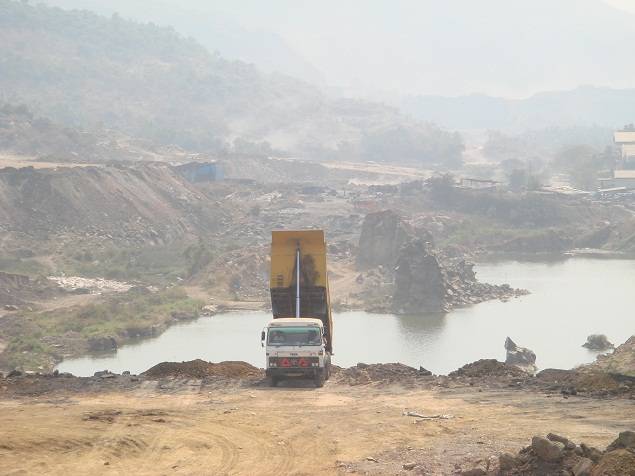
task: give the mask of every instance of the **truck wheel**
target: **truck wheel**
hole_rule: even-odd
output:
[[[318,388],[323,387],[325,382],[325,372],[326,370],[322,371],[318,371],[315,376],[315,386]]]
[[[325,370],[326,370],[326,373],[325,380],[329,380],[329,379],[331,375],[331,368],[330,364],[328,364]]]
[[[279,378],[274,376],[272,376],[270,380],[271,380],[271,386],[276,388],[279,382]]]

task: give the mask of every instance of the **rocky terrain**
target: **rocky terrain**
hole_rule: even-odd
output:
[[[269,386],[261,370],[241,362],[208,363],[200,360],[188,362],[164,362],[138,376],[100,371],[93,377],[79,378],[66,374],[10,374],[0,378],[0,402],[5,410],[0,413],[0,465],[31,474],[36,468],[49,474],[65,474],[71,466],[75,473],[102,472],[106,469],[155,475],[157,470],[195,472],[203,465],[212,472],[248,472],[252,474],[299,474],[318,471],[322,474],[386,474],[541,475],[582,474],[614,476],[630,475],[633,452],[633,385],[604,394],[596,388],[572,393],[570,385],[549,375],[532,377],[518,368],[491,360],[473,362],[446,376],[434,376],[425,370],[397,364],[362,364],[346,369],[334,369],[332,377],[322,389],[302,381],[291,381],[275,388]],[[328,443],[316,446],[297,436],[308,433]]]
[[[366,295],[372,296],[372,309],[379,311],[383,309],[400,314],[423,312],[446,312],[453,308],[476,303],[491,299],[507,299],[527,293],[526,291],[513,289],[507,285],[498,286],[479,282],[473,269],[473,265],[460,256],[451,257],[434,247],[432,234],[421,226],[415,227],[407,223],[394,211],[386,210],[366,215],[362,226],[357,257],[357,267],[368,274],[370,269],[383,277],[382,286],[377,289],[367,285],[364,291]],[[364,275],[359,275],[362,281]]]
[[[11,322],[26,322],[15,313],[26,313],[31,320],[44,311],[72,306],[74,315],[94,302],[108,306],[109,295],[76,283],[103,283],[110,281],[143,288],[185,285],[190,296],[217,309],[229,308],[268,309],[268,246],[271,229],[323,227],[327,233],[332,299],[335,309],[402,313],[426,311],[442,312],[492,299],[508,299],[526,292],[503,285],[492,286],[477,279],[471,261],[497,249],[491,240],[501,240],[508,233],[506,219],[489,223],[487,234],[473,229],[480,215],[438,210],[438,186],[433,182],[411,181],[410,169],[381,168],[340,168],[330,176],[323,164],[313,164],[320,172],[312,178],[304,165],[290,161],[253,159],[251,168],[227,169],[225,179],[191,182],[170,164],[149,162],[81,167],[0,169],[0,194],[5,198],[0,204],[0,271],[11,277],[0,289],[4,300],[0,313],[8,314],[0,323],[0,341],[5,343],[16,337]],[[30,342],[28,347],[46,354],[31,371],[59,360],[59,354],[72,355],[91,347],[86,339],[79,346],[78,335],[59,328],[53,342]],[[608,207],[550,198],[539,205],[546,210],[574,209],[585,226],[603,218],[617,219],[621,212]],[[137,323],[140,335],[155,335],[166,323],[177,322],[167,312],[160,322]],[[534,199],[529,196],[522,200],[510,196],[507,206],[525,210]],[[395,185],[362,185],[350,183],[357,178],[387,182],[388,178],[401,182]],[[72,289],[60,289],[48,277],[78,284]],[[485,191],[473,200],[508,200]],[[90,338],[119,339],[111,331],[99,332]],[[558,233],[570,233],[568,219]],[[51,352],[52,345],[62,345],[63,352]]]
[[[524,448],[515,455],[507,453],[481,462],[470,470],[462,471],[458,474],[473,476],[484,476],[488,475],[507,476],[527,474],[538,474],[548,476],[554,475],[571,474],[575,476],[598,476],[621,475],[629,476],[635,474],[635,431],[624,431],[603,451],[589,446],[584,443],[578,444],[563,436],[551,433],[545,437],[537,436],[532,437],[531,445]]]
[[[599,355],[595,363],[588,365],[587,369],[626,375],[635,378],[635,334],[625,342],[617,347],[612,353]]]

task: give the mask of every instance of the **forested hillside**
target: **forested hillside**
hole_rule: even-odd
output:
[[[171,29],[131,22],[115,16],[107,18],[86,12],[72,11],[5,0],[0,0],[0,99],[15,104],[25,104],[37,114],[69,126],[89,129],[107,127],[164,144],[174,144],[193,150],[258,154],[290,154],[318,158],[337,158],[416,162],[430,164],[457,164],[460,160],[463,147],[459,136],[426,123],[419,123],[386,106],[368,102],[328,98],[317,89],[303,82],[281,75],[264,75],[254,67],[238,61],[230,61],[213,54],[194,41],[183,37]]]

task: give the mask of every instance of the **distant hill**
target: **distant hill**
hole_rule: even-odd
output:
[[[184,38],[171,29],[128,21],[115,16],[107,18],[83,11],[72,11],[6,0],[0,0],[0,101],[27,105],[37,113],[68,126],[91,128],[109,127],[162,144],[175,144],[191,150],[219,153],[228,151],[267,154],[281,153],[319,158],[340,158],[414,162],[430,164],[455,164],[460,161],[463,148],[460,136],[408,118],[394,108],[362,101],[328,98],[313,86],[286,76],[262,74],[253,66],[237,61],[229,61],[211,53],[195,41]]]
[[[568,91],[543,92],[521,100],[499,98],[483,95],[474,95],[455,97],[425,96],[412,96],[404,98],[400,104],[403,111],[421,120],[432,121],[446,127],[460,129],[485,129],[522,130],[549,127],[596,126],[608,128],[616,128],[635,121],[635,89],[616,89],[591,87],[587,86]]]
[[[176,5],[154,0],[110,0],[106,2],[99,0],[47,0],[43,3],[67,9],[87,10],[109,16],[117,13],[123,17],[143,22],[152,22],[162,26],[172,26],[181,34],[195,39],[212,52],[218,51],[223,57],[251,63],[266,73],[282,73],[320,86],[324,81],[320,72],[289,45],[282,37],[270,31],[246,29],[229,16],[213,11],[213,6],[209,6],[203,11],[185,4]]]
[[[183,162],[191,159],[191,155],[173,147],[160,147],[148,141],[129,137],[120,132],[112,130],[101,130],[85,131],[62,126],[46,118],[35,116],[25,105],[0,104],[0,153],[27,157],[45,161],[59,162],[100,163],[119,161],[150,161]]]

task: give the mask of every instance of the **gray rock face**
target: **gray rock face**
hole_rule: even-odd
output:
[[[366,301],[372,303],[370,308],[376,311],[391,312],[399,314],[418,314],[428,312],[446,312],[455,307],[471,305],[490,299],[507,299],[527,292],[513,289],[508,285],[491,285],[477,281],[472,264],[466,261],[459,255],[448,255],[443,251],[434,249],[432,235],[420,224],[413,227],[392,210],[369,214],[365,217],[360,238],[357,259],[357,266],[361,272],[356,280]],[[378,280],[370,274],[376,272]]]
[[[592,334],[587,337],[587,340],[583,346],[591,350],[598,351],[603,351],[611,349],[615,347],[608,339],[606,335],[600,334]]]
[[[505,364],[514,365],[525,370],[533,373],[536,369],[535,363],[536,359],[535,353],[527,348],[519,347],[511,338],[507,337],[505,343],[505,348],[507,352]]]
[[[411,237],[413,233],[412,229],[404,222],[398,214],[391,210],[381,211],[382,212],[371,213],[366,216],[363,223],[359,244],[359,252],[357,258],[357,264],[358,268],[363,270],[381,265],[391,267],[395,265],[401,248]]]
[[[400,252],[395,271],[395,287],[393,299],[393,312],[404,313],[443,312],[445,305],[445,299],[446,291],[444,275],[436,256],[430,252],[427,244],[421,239],[416,239],[407,243]]]
[[[532,448],[537,457],[544,461],[551,462],[558,461],[562,456],[563,444],[559,442],[552,442],[547,439],[537,436],[532,437]]]

